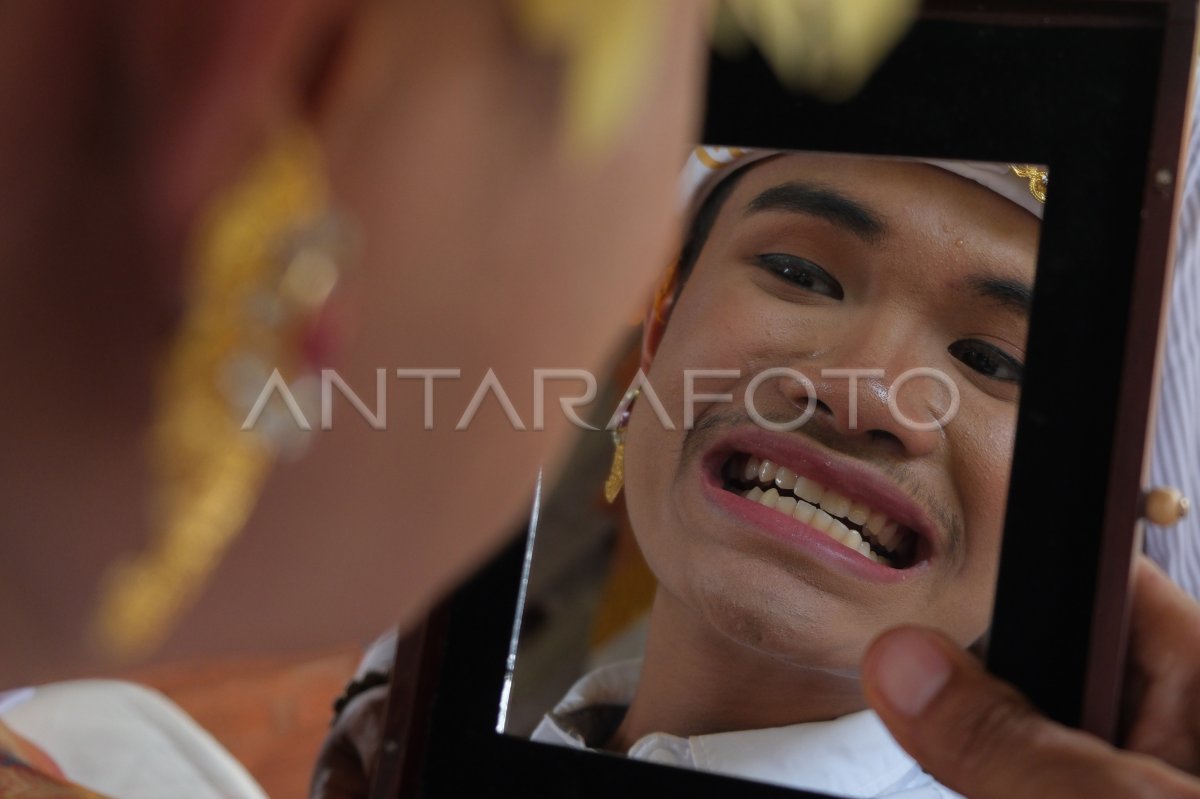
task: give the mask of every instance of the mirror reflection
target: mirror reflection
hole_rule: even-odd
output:
[[[511,693],[502,714],[504,732],[545,742],[837,794],[860,796],[947,796],[895,743],[865,703],[856,674],[863,651],[880,631],[909,622],[940,628],[965,648],[981,648],[989,629],[1047,176],[1042,166],[703,147],[694,150],[683,173],[681,250],[595,408],[594,431],[585,434],[541,510]]]

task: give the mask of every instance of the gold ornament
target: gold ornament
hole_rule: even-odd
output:
[[[1035,165],[1012,164],[1009,169],[1018,177],[1028,179],[1030,193],[1040,202],[1045,203],[1048,189],[1048,171]]]
[[[1156,487],[1144,494],[1143,501],[1143,515],[1146,520],[1156,525],[1163,526],[1172,526],[1187,516],[1190,510],[1190,501],[1179,490],[1173,487]]]
[[[150,511],[152,537],[145,548],[114,563],[104,577],[92,632],[104,653],[122,660],[142,655],[161,644],[177,618],[192,604],[249,515],[277,451],[296,445],[297,429],[290,419],[268,405],[253,429],[243,430],[243,420],[275,370],[298,395],[306,361],[301,353],[302,338],[335,284],[343,231],[329,213],[324,165],[317,140],[304,128],[284,130],[236,182],[214,200],[198,226],[190,249],[187,311],[168,348],[156,385],[156,410],[149,436],[149,462],[156,481]]]
[[[614,453],[609,475],[606,480],[604,489],[606,502],[613,504],[624,486],[624,445],[622,432],[614,431]]]
[[[584,156],[593,156],[609,147],[633,115],[647,85],[646,76],[655,72],[668,4],[657,0],[513,0],[515,22],[531,46],[538,50],[564,57],[564,120],[568,149]]]
[[[904,33],[915,17],[918,6],[917,0],[717,0],[712,30],[714,44],[720,51],[733,52],[743,48],[747,40],[755,44],[783,84],[834,99],[846,98],[857,91]]]
[[[614,502],[624,486],[624,439],[633,404],[641,390],[635,387],[626,392],[618,406],[613,418],[615,425],[611,422],[614,447],[614,453],[610,471],[605,483],[605,499],[610,505]]]
[[[608,148],[633,116],[650,82],[661,47],[669,4],[658,0],[511,0],[516,28],[534,49],[564,58],[564,122],[569,150],[589,157]],[[710,0],[712,40],[719,49],[732,52],[753,41],[784,84],[834,98],[845,98],[857,91],[906,30],[916,14],[918,0]]]

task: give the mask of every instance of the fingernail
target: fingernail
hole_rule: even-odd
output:
[[[879,642],[874,653],[875,664],[873,669],[876,685],[883,697],[897,712],[910,717],[918,716],[947,683],[953,668],[940,648],[922,633],[915,631],[896,632]]]

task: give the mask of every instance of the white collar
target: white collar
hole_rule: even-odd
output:
[[[638,740],[628,751],[628,757],[851,797],[953,797],[957,795],[935,782],[897,745],[875,713],[866,709],[831,721],[805,723],[781,727],[684,737],[655,732]],[[600,708],[627,707],[633,698],[642,662],[634,659],[603,667],[581,678],[538,726],[531,739],[576,748],[587,748],[589,712]]]

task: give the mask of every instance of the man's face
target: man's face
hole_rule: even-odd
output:
[[[665,327],[647,331],[648,377],[679,430],[665,430],[644,399],[635,405],[626,440],[626,500],[634,531],[667,600],[687,614],[746,646],[811,669],[853,670],[873,636],[898,623],[915,622],[940,628],[966,647],[984,633],[990,618],[1039,231],[1036,217],[980,185],[927,164],[796,153],[752,165],[725,201]],[[767,379],[753,392],[756,412],[774,423],[794,420],[814,401],[814,416],[798,430],[776,433],[753,422],[743,398],[754,376],[776,366],[797,370],[812,380],[813,392],[789,377]],[[681,425],[687,369],[739,370],[740,377],[696,378],[696,394],[733,394],[733,402],[695,402],[694,430]],[[950,407],[953,395],[938,379],[915,377],[894,393],[895,409],[888,407],[889,385],[913,367],[937,369],[956,386],[961,405],[949,423],[933,425]],[[847,378],[821,374],[828,369],[882,369],[882,376],[858,379],[854,392]]]

